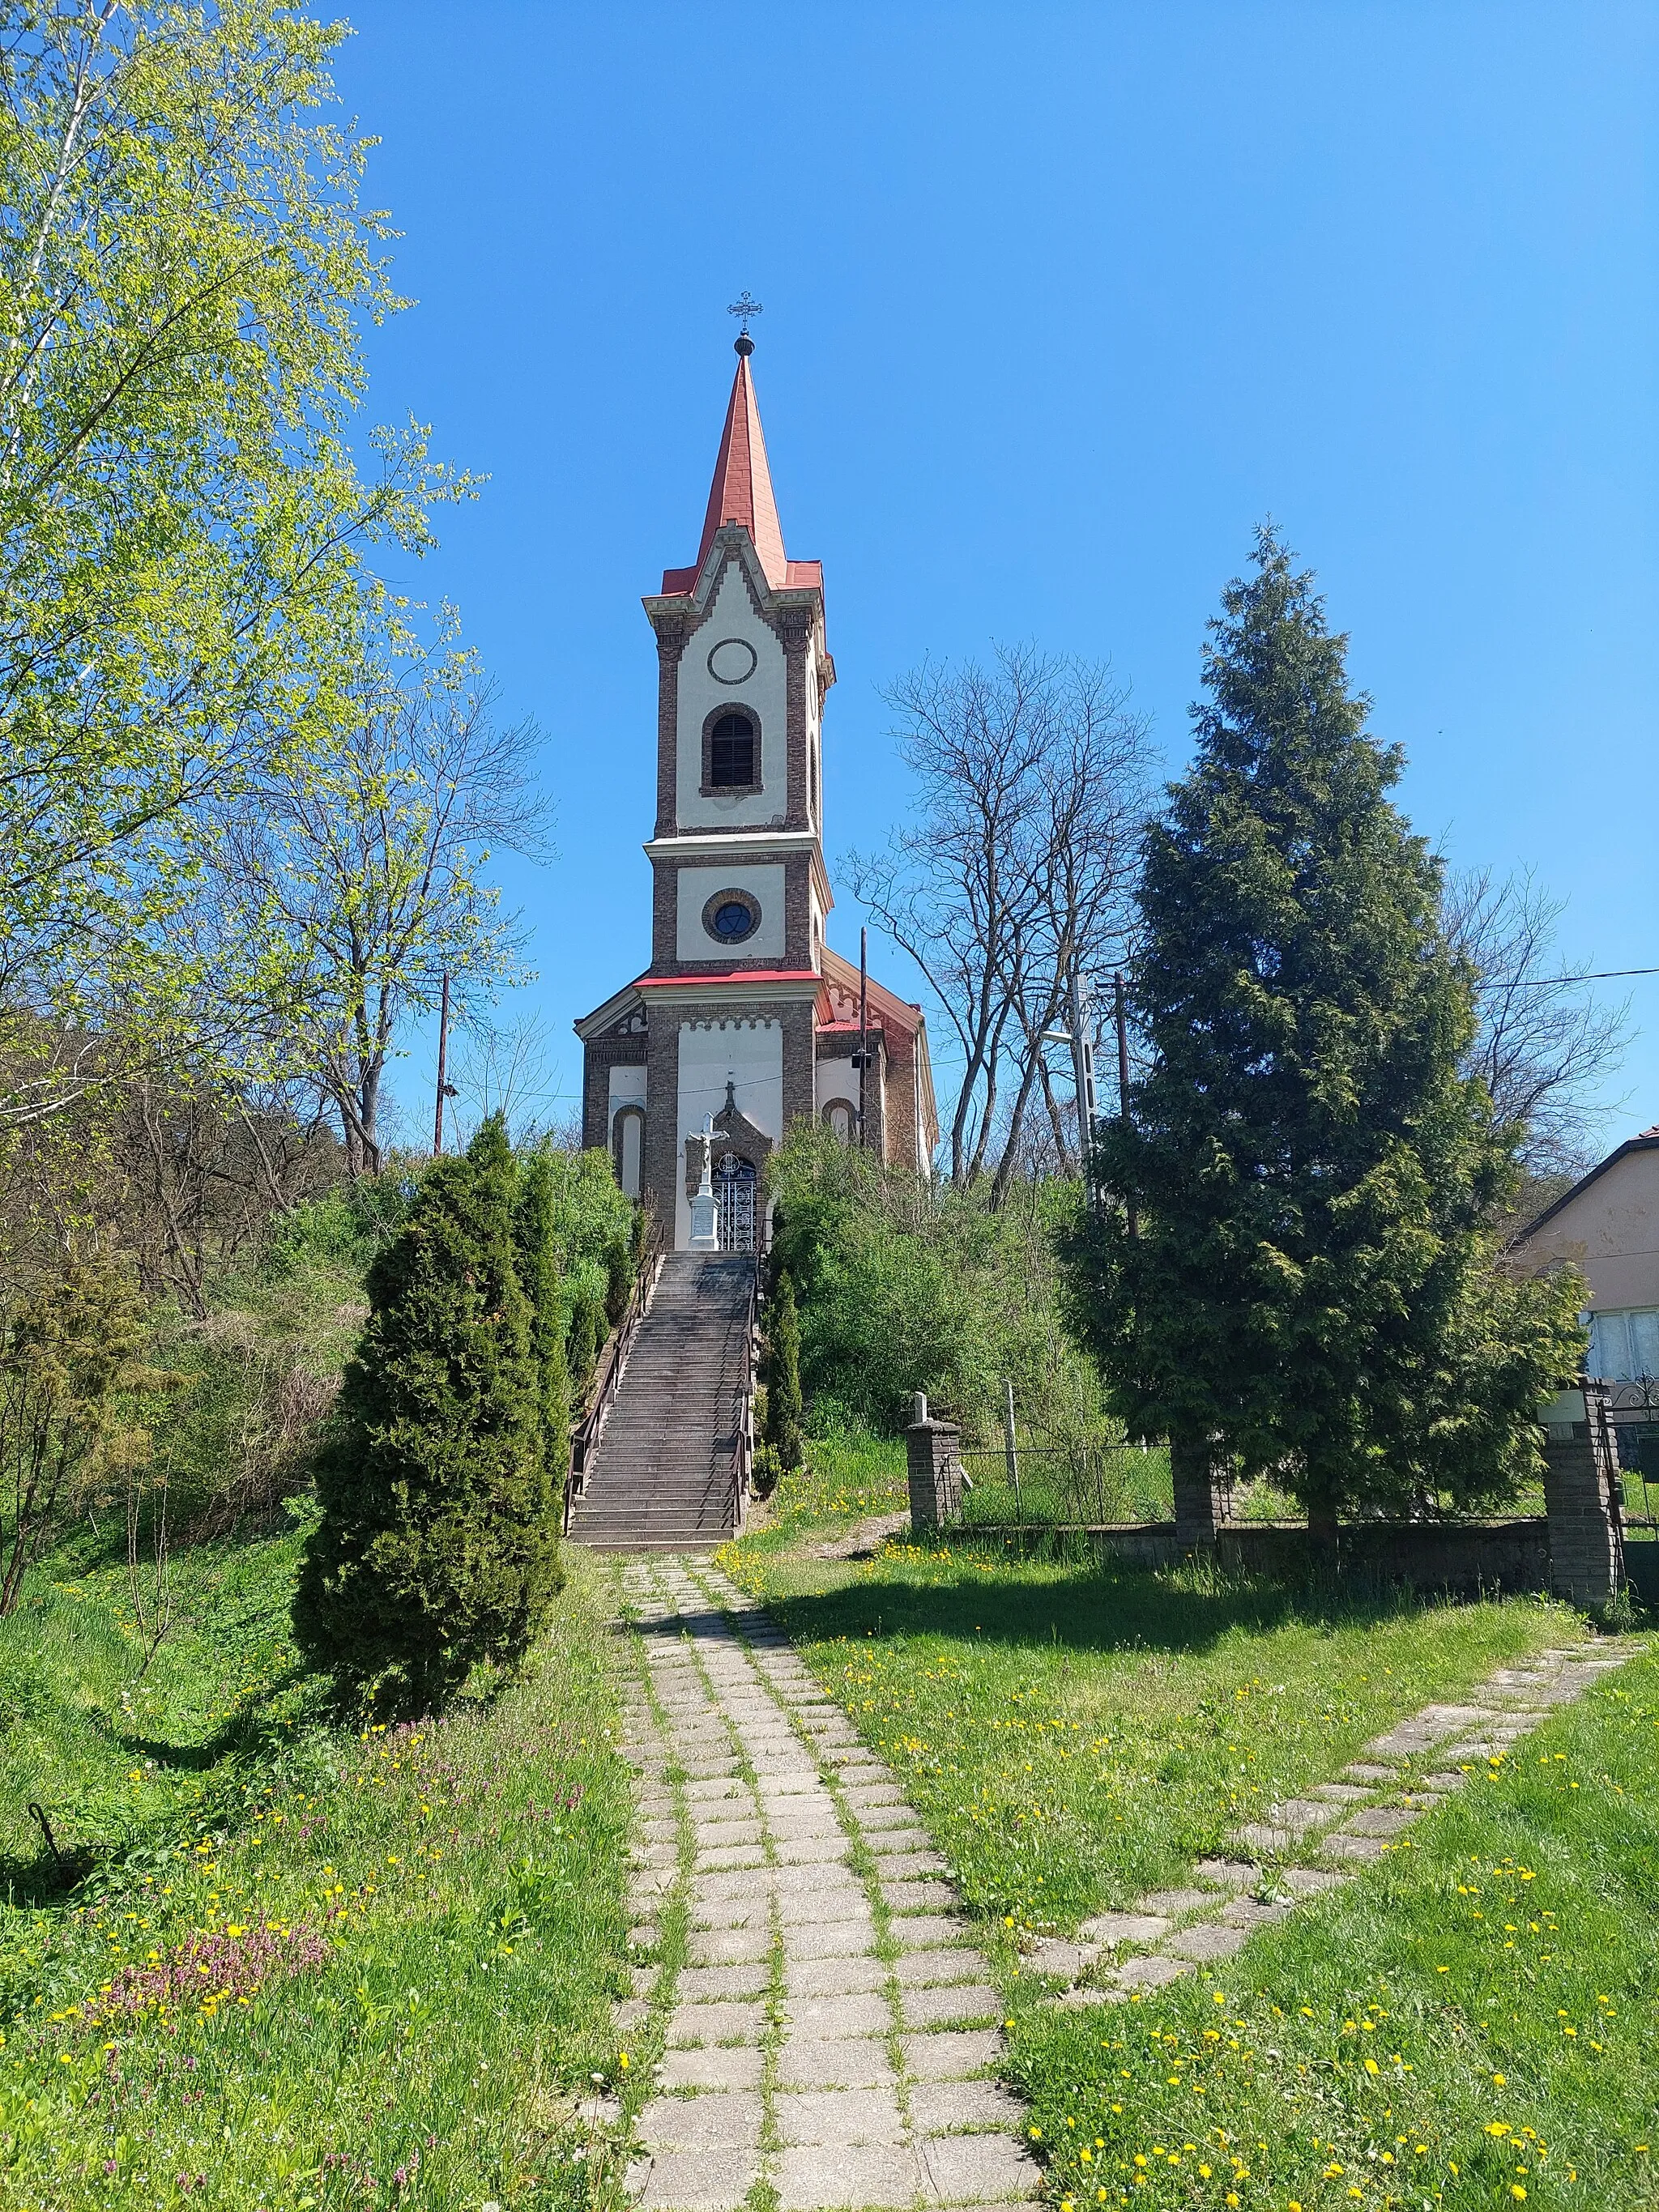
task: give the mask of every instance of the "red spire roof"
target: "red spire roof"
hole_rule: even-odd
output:
[[[686,593],[693,588],[719,528],[726,523],[738,523],[748,531],[768,582],[773,589],[822,586],[821,563],[791,561],[787,557],[747,351],[740,351],[720,442],[696,562],[692,568],[664,571],[662,594]]]

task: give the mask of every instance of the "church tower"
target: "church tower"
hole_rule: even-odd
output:
[[[623,1189],[648,1198],[670,1249],[685,1249],[703,1132],[712,1118],[723,1248],[751,1249],[759,1230],[764,1158],[793,1121],[823,1119],[848,1141],[858,1141],[858,974],[823,942],[832,898],[823,853],[821,760],[824,703],[836,674],[827,643],[821,563],[788,558],[768,465],[744,328],[696,562],[664,572],[660,591],[642,602],[655,635],[659,663],[656,822],[644,849],[652,868],[651,955],[647,970],[574,1027],[585,1045],[584,1143],[610,1149]],[[938,1138],[921,1010],[872,985],[866,994],[863,1140],[886,1158],[925,1167]]]

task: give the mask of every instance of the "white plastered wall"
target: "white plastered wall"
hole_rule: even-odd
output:
[[[833,1098],[843,1098],[856,1107],[858,1096],[857,1073],[851,1065],[852,1048],[849,1044],[846,1056],[819,1058],[815,1064],[815,1107],[817,1117],[821,1121],[825,1105]]]
[[[608,1127],[612,1158],[616,1158],[617,1115],[624,1106],[645,1107],[647,1098],[646,1066],[642,1064],[612,1066],[609,1074]],[[624,1132],[620,1177],[622,1187],[628,1196],[637,1198],[640,1190],[643,1125],[636,1118]]]
[[[686,1249],[690,1234],[690,1204],[685,1195],[683,1166],[685,1139],[701,1130],[708,1118],[725,1107],[728,1077],[735,1085],[735,1102],[742,1115],[775,1142],[782,1135],[782,1027],[776,1020],[732,1018],[720,1021],[682,1022],[678,1034],[678,1112],[677,1148],[675,1249]]]
[[[731,866],[683,867],[677,872],[676,957],[682,962],[781,960],[785,948],[785,866],[750,863]],[[703,927],[703,909],[715,893],[729,890],[746,891],[760,906],[761,921],[754,934],[736,945],[715,938]]]
[[[715,593],[712,611],[690,639],[680,662],[678,684],[677,819],[681,829],[781,825],[787,812],[787,659],[781,643],[756,611],[738,563],[728,561]],[[754,794],[702,794],[702,724],[716,708],[748,708],[758,721],[762,735],[762,789]],[[738,684],[722,684],[709,672],[709,656],[717,646],[733,638],[749,645],[757,655],[754,671]]]

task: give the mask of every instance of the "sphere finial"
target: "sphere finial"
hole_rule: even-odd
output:
[[[763,303],[752,299],[745,287],[738,301],[730,305],[727,313],[741,317],[739,335],[734,342],[734,349],[740,357],[745,359],[753,354],[755,345],[749,333],[750,317],[763,312]]]

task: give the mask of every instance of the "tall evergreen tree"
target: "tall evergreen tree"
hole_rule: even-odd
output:
[[[1254,575],[1229,587],[1205,658],[1206,702],[1194,709],[1198,756],[1146,839],[1141,893],[1146,937],[1129,986],[1152,1063],[1132,1092],[1132,1121],[1110,1126],[1098,1150],[1101,1179],[1139,1219],[1109,1216],[1083,1233],[1074,1251],[1079,1312],[1132,1427],[1218,1449],[1289,1484],[1328,1540],[1340,1509],[1401,1510],[1428,1492],[1466,1501],[1503,1496],[1536,1464],[1535,1406],[1574,1369],[1578,1343],[1571,1283],[1516,1284],[1498,1272],[1486,1223],[1513,1178],[1516,1131],[1498,1125],[1484,1087],[1459,1071],[1473,1029],[1473,977],[1450,951],[1441,921],[1439,865],[1389,799],[1402,757],[1366,733],[1369,701],[1347,687],[1345,639],[1328,630],[1322,602],[1271,528],[1259,533]]]
[[[532,1152],[521,1164],[514,1229],[520,1278],[531,1305],[531,1343],[538,1370],[541,1447],[550,1485],[561,1496],[569,1462],[570,1387],[566,1353],[565,1296],[559,1262],[556,1188],[550,1161],[544,1152]]]
[[[787,1271],[779,1271],[772,1298],[767,1328],[768,1348],[765,1441],[775,1448],[780,1471],[790,1474],[800,1467],[804,1455],[802,1431],[803,1412],[799,1320],[793,1281]]]
[[[437,1163],[424,1180],[410,1219],[369,1270],[370,1317],[343,1387],[332,1437],[317,1472],[323,1517],[308,1548],[294,1607],[296,1636],[307,1653],[351,1686],[373,1688],[385,1705],[411,1713],[439,1707],[478,1660],[514,1661],[538,1631],[558,1587],[558,1519],[542,1444],[542,1382],[532,1340],[532,1310],[519,1279],[514,1247],[516,1166],[499,1116],[486,1123],[465,1156]]]

